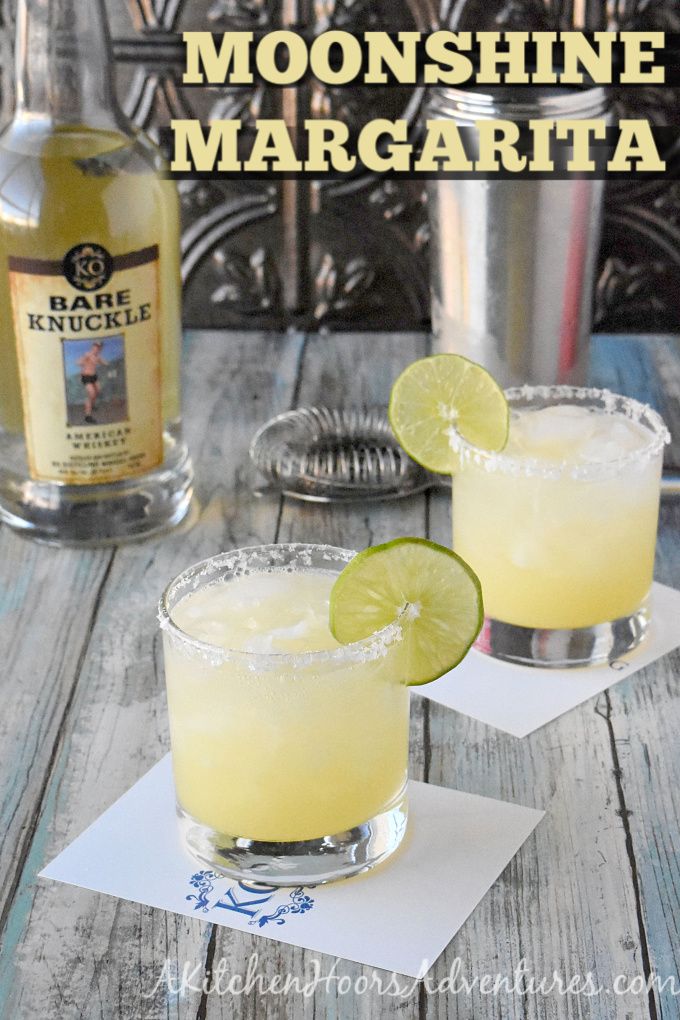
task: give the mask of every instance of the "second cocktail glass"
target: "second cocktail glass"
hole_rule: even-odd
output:
[[[354,644],[338,645],[328,631],[328,595],[333,581],[355,553],[327,546],[293,544],[255,547],[221,554],[187,569],[170,584],[160,602],[173,763],[179,818],[185,840],[193,855],[213,869],[275,885],[315,884],[361,872],[387,857],[399,844],[406,829],[409,708],[409,690],[393,655],[403,636],[397,622]]]
[[[580,666],[627,654],[643,639],[649,620],[648,596],[652,581],[663,448],[670,437],[658,413],[637,401],[601,390],[556,386],[526,386],[505,391],[511,413],[508,445],[500,454],[475,448],[452,429],[450,438],[457,464],[453,490],[453,548],[470,563],[482,582],[486,619],[476,648],[502,659],[537,666]]]

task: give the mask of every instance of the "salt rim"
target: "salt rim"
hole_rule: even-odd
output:
[[[599,401],[598,408],[609,414],[620,414],[650,430],[650,442],[643,448],[609,460],[576,465],[565,460],[556,462],[534,457],[524,457],[485,450],[470,443],[453,427],[446,429],[451,448],[463,464],[474,464],[489,472],[499,471],[510,475],[556,479],[566,475],[578,480],[596,480],[619,474],[629,467],[658,455],[671,440],[670,433],[660,415],[649,405],[606,389],[565,385],[526,385],[505,389],[504,393],[509,404],[515,401],[529,402],[535,398],[544,400],[569,398],[576,407],[579,401]]]
[[[384,657],[392,646],[403,638],[403,629],[397,620],[364,639],[334,649],[296,653],[272,653],[227,649],[193,637],[185,632],[172,620],[170,603],[177,604],[176,595],[185,589],[196,590],[201,580],[218,574],[212,583],[218,584],[226,572],[238,576],[256,573],[295,573],[299,567],[312,567],[315,556],[327,560],[329,564],[348,563],[357,555],[354,551],[323,544],[283,543],[246,547],[218,554],[198,562],[187,568],[173,579],[165,589],[158,603],[157,616],[161,630],[168,635],[176,646],[185,650],[189,648],[211,665],[217,666],[233,660],[253,672],[269,672],[285,668],[305,668],[319,665],[340,666],[347,663],[373,661]]]

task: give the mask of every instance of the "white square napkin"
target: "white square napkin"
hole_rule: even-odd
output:
[[[624,659],[596,667],[565,669],[542,669],[505,663],[473,650],[458,668],[434,682],[415,689],[417,693],[518,737],[523,737],[609,687],[636,672],[680,645],[680,592],[655,582],[651,594],[651,620],[649,633],[641,646]]]
[[[184,850],[177,827],[170,755],[165,757],[41,872],[41,876],[193,917],[413,977],[419,977],[427,971],[542,818],[543,811],[417,782],[409,784],[410,823],[404,843],[394,856],[373,871],[336,883],[317,887],[272,890],[221,877],[201,866]]]

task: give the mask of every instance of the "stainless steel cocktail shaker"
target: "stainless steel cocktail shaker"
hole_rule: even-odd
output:
[[[502,384],[580,382],[585,378],[600,230],[603,181],[574,176],[567,179],[434,179],[427,182],[431,233],[431,295],[435,351],[459,352],[486,366]],[[530,87],[489,87],[484,93],[450,88],[433,89],[426,107],[426,119],[450,118],[463,127],[484,119],[512,120],[605,118],[608,98],[601,88],[565,90]]]

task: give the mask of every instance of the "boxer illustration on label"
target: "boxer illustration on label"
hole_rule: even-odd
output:
[[[86,397],[84,409],[84,421],[89,424],[97,424],[94,415],[97,399],[101,392],[101,386],[98,377],[98,368],[109,364],[101,355],[103,345],[101,341],[93,341],[92,345],[89,350],[77,360],[81,370],[81,380],[86,392]]]

